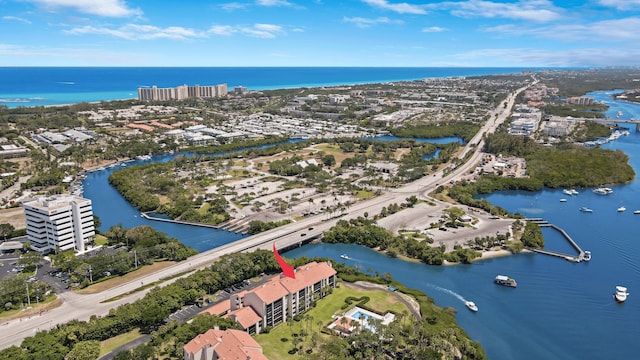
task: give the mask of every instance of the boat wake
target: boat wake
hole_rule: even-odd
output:
[[[459,299],[461,302],[465,303],[468,301],[463,296],[449,289],[444,288],[436,285],[430,284],[428,284],[436,290],[441,292],[446,293],[455,297]]]

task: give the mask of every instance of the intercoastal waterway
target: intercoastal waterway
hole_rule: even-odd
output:
[[[640,215],[634,215],[633,210],[640,209],[640,183],[636,180],[630,184],[612,187],[615,193],[606,196],[596,195],[586,188],[562,203],[557,200],[566,196],[559,190],[545,190],[533,193],[519,192],[505,192],[488,195],[489,200],[511,211],[517,211],[528,217],[540,217],[563,228],[584,248],[592,251],[593,257],[589,263],[573,263],[557,258],[536,254],[524,254],[486,260],[469,265],[438,267],[406,262],[390,258],[359,246],[318,244],[308,245],[285,253],[284,257],[325,256],[360,267],[364,271],[383,273],[388,272],[396,279],[411,287],[423,290],[441,306],[451,306],[458,310],[458,321],[474,340],[481,342],[490,359],[567,359],[634,358],[637,349],[636,342],[640,335],[640,296],[635,301],[634,289],[640,289],[640,243],[636,235],[640,220]],[[201,251],[232,241],[240,235],[218,230],[149,221],[140,218],[139,212],[120,197],[106,182],[111,169],[89,173],[84,185],[85,195],[94,201],[94,210],[103,222],[103,228],[120,223],[124,226],[150,225]],[[640,172],[640,133],[632,132],[630,136],[621,138],[603,147],[626,151],[636,172]],[[569,253],[575,250],[553,229],[542,229],[548,249]],[[612,297],[615,285],[626,285],[632,293],[625,304],[616,304]],[[515,278],[519,285],[516,290],[498,286],[492,282],[496,274],[504,274]],[[475,301],[481,309],[477,314],[465,311],[463,299]],[[592,208],[594,213],[584,213],[577,210],[582,206]],[[625,205],[627,212],[616,212],[617,207]],[[155,157],[153,161],[167,161],[168,157]],[[349,254],[350,260],[339,258],[344,253]],[[612,106],[613,117],[617,110]]]

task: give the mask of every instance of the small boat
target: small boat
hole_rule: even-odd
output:
[[[607,195],[613,193],[613,191],[611,188],[605,187],[601,187],[593,189],[593,192],[600,195]]]
[[[585,249],[584,254],[583,260],[586,261],[590,261],[591,259],[591,252],[587,250],[586,251]]]
[[[349,259],[349,257],[345,254],[341,254],[340,257],[344,259]]]
[[[509,287],[513,287],[513,288],[517,287],[517,283],[514,279],[507,276],[501,275],[497,275],[494,280],[496,284]]]
[[[590,213],[594,211],[593,210],[587,207],[583,207],[579,208],[579,211],[584,212]]]
[[[621,303],[625,301],[626,301],[627,297],[630,294],[627,292],[627,288],[622,286],[616,286],[616,291],[614,295],[616,301]]]
[[[634,210],[633,214],[640,214],[640,210]]]
[[[561,191],[565,194],[570,195],[577,195],[580,193],[574,189],[564,189]]]
[[[567,202],[567,199],[563,198],[562,199],[561,197],[560,202]]]
[[[470,301],[466,301],[465,304],[471,311],[476,312],[478,311],[478,307],[477,306],[474,302]]]
[[[619,207],[617,210],[618,212],[622,212],[626,211],[626,208],[623,206]]]

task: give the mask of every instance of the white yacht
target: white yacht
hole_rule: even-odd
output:
[[[570,195],[577,195],[580,193],[574,189],[564,189],[561,191],[565,194]]]
[[[618,212],[622,212],[626,211],[626,208],[624,206],[620,206],[617,210]]]
[[[591,252],[587,250],[586,251],[585,249],[584,254],[583,260],[586,261],[590,261],[591,259]]]
[[[614,295],[616,301],[621,303],[625,301],[626,301],[627,297],[630,294],[627,292],[627,288],[622,286],[616,286],[616,291]]]
[[[601,187],[593,189],[593,192],[600,195],[607,195],[613,193],[613,191],[611,188],[605,187]]]
[[[587,207],[583,207],[579,208],[579,211],[583,212],[592,213],[593,211],[593,210]]]
[[[562,198],[558,201],[563,202],[567,202],[567,199],[566,198]]]
[[[640,214],[640,210],[634,210],[634,212],[632,213],[636,214]]]
[[[341,254],[340,257],[344,259],[349,259],[349,257],[345,254]]]
[[[465,304],[471,311],[476,312],[478,311],[478,307],[477,306],[474,302],[470,301],[466,301]]]

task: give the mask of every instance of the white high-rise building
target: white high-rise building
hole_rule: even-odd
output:
[[[25,210],[27,233],[27,239],[30,243],[32,249],[44,253],[50,253],[58,250],[62,251],[72,249],[79,252],[85,251],[85,245],[95,234],[95,230],[91,200],[71,195],[60,195],[56,196],[44,197],[21,204]]]

